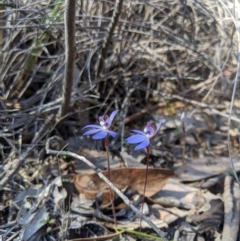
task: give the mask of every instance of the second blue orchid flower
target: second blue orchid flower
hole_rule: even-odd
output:
[[[143,213],[143,208],[145,196],[147,182],[148,174],[149,159],[150,153],[150,139],[155,136],[158,132],[161,126],[161,121],[158,121],[160,122],[156,125],[150,122],[147,122],[146,126],[144,129],[144,131],[137,130],[133,130],[131,131],[137,134],[133,135],[126,139],[126,142],[129,144],[138,144],[135,148],[135,150],[139,150],[145,148],[146,148],[147,156],[147,163],[145,181],[143,194],[142,203],[142,211]],[[140,220],[140,231],[142,226],[141,224],[142,222],[142,217]]]
[[[138,144],[135,148],[135,150],[137,150],[145,148],[149,146],[150,144],[150,139],[155,136],[158,132],[161,126],[162,121],[158,121],[160,122],[156,125],[150,122],[147,122],[146,126],[144,129],[144,131],[137,130],[133,130],[131,131],[137,134],[131,136],[126,139],[126,142],[129,144]]]

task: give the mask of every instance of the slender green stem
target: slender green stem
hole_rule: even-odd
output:
[[[109,146],[108,139],[106,136],[105,141],[105,146],[107,155],[108,169],[108,179],[111,180],[111,172],[110,165],[109,150]],[[110,187],[109,189],[109,193],[110,199],[112,206],[113,215],[114,219],[114,223],[116,226],[116,216],[114,204],[114,193],[111,189]]]
[[[129,229],[128,229],[124,227],[118,227],[115,229],[117,232],[121,231],[125,231],[123,232],[129,233],[135,235],[139,237],[147,238],[152,240],[156,240],[163,241],[163,239],[159,237],[154,236],[156,235],[151,235],[144,233]]]
[[[146,147],[147,155],[147,163],[146,170],[145,181],[143,194],[142,203],[141,202],[142,206],[142,212],[143,214],[143,210],[145,198],[146,187],[147,183],[148,175],[149,159],[150,151],[150,147],[148,146]],[[142,216],[140,219],[140,231],[142,228]]]

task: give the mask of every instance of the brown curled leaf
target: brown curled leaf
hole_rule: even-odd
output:
[[[132,189],[130,190],[137,191],[142,195],[143,193],[145,178],[146,168],[119,168],[111,170],[111,180],[114,185],[120,190],[128,186]],[[74,184],[79,193],[83,193],[89,198],[94,199],[99,192],[104,192],[102,193],[108,192],[108,186],[97,174],[94,173],[90,174],[77,174],[74,178]],[[145,196],[149,197],[158,192],[159,192],[166,183],[169,178],[174,176],[174,172],[170,169],[150,168],[148,172],[148,178]],[[108,175],[108,171],[101,172],[106,176]]]

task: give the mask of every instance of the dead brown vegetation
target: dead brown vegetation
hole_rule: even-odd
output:
[[[225,179],[225,184],[221,181],[227,168],[212,176],[206,171],[195,170],[191,162],[198,158],[212,157],[209,166],[214,165],[216,158],[220,159],[229,155],[227,125],[233,85],[237,79],[237,56],[239,40],[234,22],[237,17],[237,6],[231,2],[209,0],[199,1],[164,1],[124,1],[113,31],[110,36],[109,28],[115,8],[115,1],[96,0],[90,1],[77,1],[75,25],[75,60],[73,84],[69,113],[59,127],[57,115],[62,104],[63,98],[62,88],[65,68],[64,1],[59,0],[39,1],[23,1],[19,4],[14,1],[0,2],[0,123],[1,207],[1,227],[0,234],[7,240],[13,239],[13,233],[7,229],[13,226],[16,234],[24,224],[16,221],[18,212],[9,204],[9,200],[15,200],[22,191],[47,180],[48,187],[56,191],[59,200],[67,198],[65,193],[56,189],[62,185],[51,183],[53,177],[78,171],[87,168],[73,160],[67,160],[47,155],[45,151],[45,142],[54,134],[65,140],[53,148],[60,151],[67,145],[69,150],[85,155],[93,162],[99,159],[98,166],[103,169],[105,165],[104,155],[85,153],[97,146],[90,141],[81,139],[81,129],[85,123],[95,122],[98,113],[106,113],[118,108],[120,112],[115,128],[120,136],[111,143],[111,152],[120,159],[113,160],[113,167],[118,167],[123,160],[134,166],[140,165],[140,160],[144,162],[144,154],[136,155],[134,160],[138,159],[137,165],[126,153],[123,140],[125,136],[124,131],[135,126],[142,128],[146,120],[164,118],[161,136],[155,139],[151,158],[153,166],[171,168],[179,174],[189,174],[179,179],[184,182],[199,182],[197,188],[204,186],[215,198],[200,193],[195,203],[182,203],[177,205],[179,218],[188,217],[189,224],[204,223],[202,231],[195,231],[199,236],[212,239],[210,232],[221,233],[224,238],[229,229],[222,223],[213,224],[211,231],[207,229],[206,218],[212,215],[208,208],[208,214],[200,220],[192,213],[179,211],[183,206],[189,210],[193,207],[204,212],[196,203],[204,203],[203,198],[213,205],[218,193],[223,201],[219,206],[228,205],[224,201],[227,197],[222,190],[234,186],[232,194],[232,204],[238,199],[238,192],[232,179]],[[238,158],[238,122],[239,101],[236,93],[230,132],[231,154]],[[171,226],[178,218],[172,216],[171,211],[164,208],[164,200],[160,200],[155,210],[164,220],[160,227]],[[179,115],[184,109],[188,115],[186,140],[184,142],[182,133],[175,130],[180,126]],[[189,165],[182,169],[182,148],[185,144],[185,158]],[[103,52],[103,44],[109,36],[110,40]],[[213,185],[219,185],[219,191],[212,192]],[[208,160],[200,160],[201,166],[207,165]],[[209,184],[211,178],[216,178],[214,184]],[[184,231],[189,230],[183,225],[178,223]],[[54,200],[54,208],[57,208],[58,200]],[[102,148],[98,142],[98,151]],[[53,231],[52,237],[57,237]],[[187,186],[189,194],[191,188]],[[45,215],[45,211],[40,212]]]

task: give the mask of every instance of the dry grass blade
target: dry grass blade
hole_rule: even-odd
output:
[[[123,233],[125,232],[123,231],[119,231],[117,232],[112,234],[101,236],[102,237],[87,238],[72,239],[68,239],[65,241],[96,241],[94,240],[99,241],[104,241],[110,239],[112,239],[117,236],[122,234]]]

